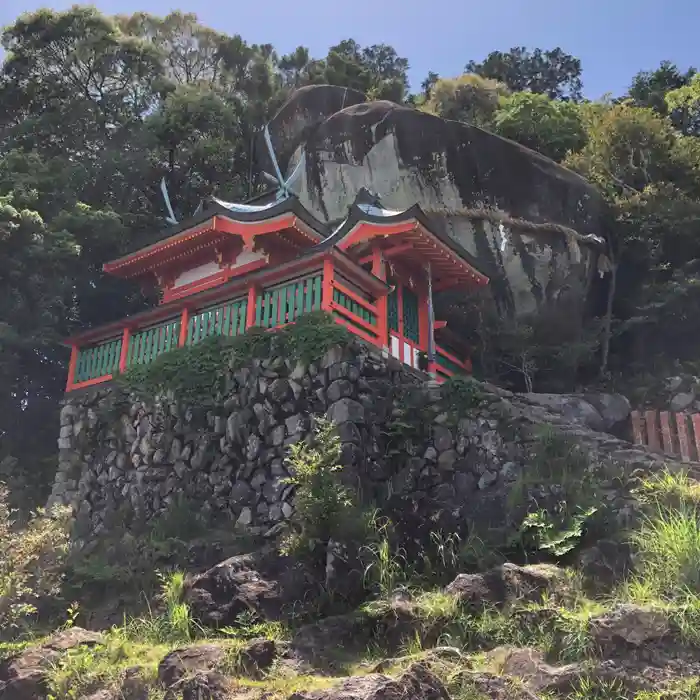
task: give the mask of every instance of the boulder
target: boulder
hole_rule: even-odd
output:
[[[610,431],[627,422],[631,413],[631,405],[627,397],[621,394],[595,393],[588,393],[583,395],[583,399],[595,408],[603,420],[603,427],[605,431]]]
[[[366,102],[364,96],[332,86],[311,86],[294,92],[268,126],[280,169],[289,176],[300,161],[305,162],[289,185],[301,202],[315,217],[327,222],[342,220],[362,187],[370,189],[388,209],[404,210],[418,203],[428,213],[441,232],[450,235],[471,252],[491,280],[489,288],[502,308],[519,313],[531,313],[549,302],[584,299],[592,275],[596,272],[604,228],[605,204],[597,190],[577,174],[520,145],[465,123],[448,120],[387,101]],[[271,162],[266,148],[259,148],[260,166],[270,172]],[[449,309],[451,297],[437,299],[438,308]]]
[[[217,672],[199,673],[184,680],[180,689],[182,700],[226,700],[231,697],[231,683],[226,677]]]
[[[54,635],[41,645],[29,648],[0,662],[0,700],[34,700],[45,697],[48,692],[48,674],[65,652],[83,645],[94,646],[104,642],[102,635],[78,627],[74,627]]]
[[[613,540],[603,539],[581,551],[579,558],[579,567],[583,575],[585,584],[590,591],[596,593],[601,593],[609,591],[629,574],[632,568],[632,547],[626,542],[620,542]]]
[[[158,678],[161,685],[167,689],[177,685],[185,678],[198,672],[215,670],[225,657],[225,652],[220,646],[208,644],[209,645],[197,645],[176,649],[167,654],[161,661],[158,667]]]
[[[237,617],[242,613],[253,612],[266,620],[280,620],[286,606],[304,599],[304,593],[311,586],[312,578],[300,564],[278,554],[273,547],[250,554],[234,556],[221,562],[204,573],[194,577],[188,584],[185,594],[185,601],[190,605],[193,615],[204,625],[213,628],[237,624]]]
[[[241,650],[239,657],[241,669],[247,676],[254,678],[259,678],[263,673],[271,667],[277,656],[277,646],[274,640],[266,639],[255,639],[250,642],[247,647]]]
[[[332,688],[316,691],[304,691],[293,693],[288,700],[409,700],[450,700],[447,691],[439,679],[425,666],[421,664],[414,664],[398,678],[393,678],[380,674],[369,674],[365,676],[348,678]]]
[[[588,401],[578,396],[562,394],[527,393],[523,395],[527,401],[540,406],[550,411],[561,415],[568,420],[583,425],[596,431],[605,431],[606,423],[599,411]]]
[[[446,593],[457,597],[462,604],[472,608],[481,608],[491,605],[502,605],[516,601],[533,602],[541,599],[544,593],[552,589],[561,578],[561,573],[556,567],[540,566],[531,566],[521,567],[509,562],[481,574],[459,574],[445,589]]]
[[[604,649],[613,648],[621,644],[639,647],[659,640],[669,635],[671,631],[667,614],[659,610],[631,604],[620,604],[605,614],[591,620],[590,626],[592,635],[600,647]]]

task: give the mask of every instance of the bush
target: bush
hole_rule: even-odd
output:
[[[360,508],[359,500],[353,492],[342,484],[339,477],[341,450],[340,440],[334,424],[322,419],[317,419],[312,442],[301,442],[291,445],[288,461],[292,475],[287,481],[296,487],[294,511],[289,521],[292,531],[283,544],[283,550],[288,553],[323,551],[325,557],[325,547],[331,540],[344,544],[354,544],[366,531],[367,519]]]
[[[36,602],[43,596],[51,596],[58,593],[68,552],[69,537],[70,509],[56,506],[49,514],[41,509],[32,514],[26,526],[18,529],[13,518],[14,512],[8,505],[8,492],[4,486],[0,486],[0,630],[6,631],[21,626],[25,619],[36,612]]]

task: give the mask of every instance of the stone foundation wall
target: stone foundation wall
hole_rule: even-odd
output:
[[[555,423],[588,449],[604,453],[636,467],[652,467],[656,458],[604,433],[595,433],[586,426],[511,393],[480,384],[480,396],[473,406],[453,405],[443,390],[417,376],[392,360],[358,344],[331,350],[319,363],[293,365],[281,357],[255,362],[231,376],[226,400],[215,408],[181,407],[161,400],[148,404],[130,399],[112,387],[67,399],[62,411],[59,444],[60,463],[49,504],[70,504],[77,515],[77,537],[86,540],[119,526],[132,528],[154,522],[180,504],[211,522],[222,521],[255,532],[264,532],[293,513],[293,487],[285,481],[289,467],[286,459],[290,444],[309,438],[315,416],[326,416],[337,424],[342,444],[343,479],[369,499],[407,517],[425,521],[448,513],[457,525],[473,518],[496,526],[505,524],[509,486],[528,465],[529,446],[538,423]]]

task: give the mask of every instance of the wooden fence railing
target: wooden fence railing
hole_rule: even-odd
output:
[[[700,461],[700,414],[676,413],[664,411],[649,410],[645,411],[632,411],[631,415],[632,431],[635,444],[644,445],[655,451],[679,458],[684,462],[695,461]]]

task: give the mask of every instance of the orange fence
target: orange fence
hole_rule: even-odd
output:
[[[644,445],[657,452],[680,458],[682,462],[700,461],[700,414],[674,413],[664,411],[648,410],[643,412],[634,410],[631,415],[633,437],[635,444]]]

